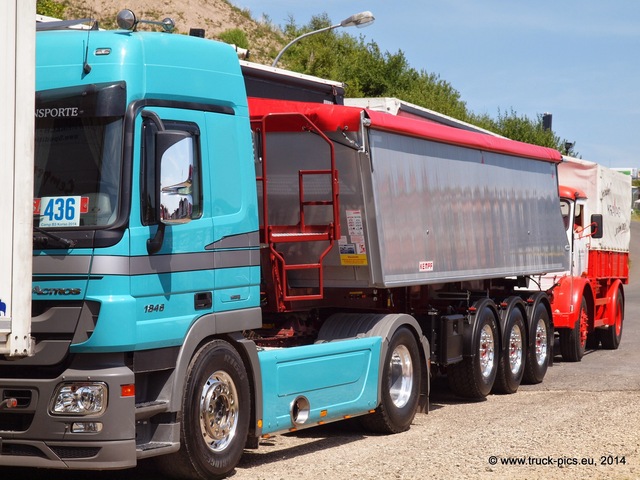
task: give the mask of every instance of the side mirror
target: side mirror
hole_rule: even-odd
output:
[[[156,160],[159,170],[160,185],[158,190],[160,197],[158,204],[160,205],[160,213],[159,218],[162,223],[169,225],[186,223],[190,221],[193,213],[193,199],[192,195],[193,187],[194,143],[193,137],[187,132],[167,130],[156,132]]]
[[[595,239],[599,239],[603,237],[603,218],[602,214],[591,214],[591,225],[590,223],[591,230],[591,237]]]
[[[156,123],[159,129],[155,137],[156,203],[158,210],[157,217],[160,221],[155,236],[147,240],[147,250],[150,255],[157,253],[161,248],[164,240],[165,226],[190,222],[193,210],[192,187],[193,166],[194,162],[193,138],[188,132],[165,130],[161,121],[154,112],[144,113]]]

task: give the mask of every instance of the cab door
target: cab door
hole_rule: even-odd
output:
[[[201,160],[208,157],[207,144],[202,135],[206,130],[205,115],[202,111],[162,107],[146,107],[137,114],[135,127],[133,180],[130,225],[130,269],[131,293],[134,298],[136,317],[136,342],[138,347],[153,348],[181,344],[187,330],[196,317],[212,311],[212,298],[214,287],[213,253],[205,248],[214,240],[211,216],[204,205],[204,199],[209,197],[208,183],[203,181],[207,174],[203,169],[207,164]],[[180,132],[185,141],[178,142],[164,153],[170,157],[167,164],[177,163],[172,173],[177,175],[170,186],[160,193],[159,165],[156,139],[159,131]],[[181,157],[187,155],[192,158],[192,165],[186,168]],[[176,205],[168,205],[176,198]]]

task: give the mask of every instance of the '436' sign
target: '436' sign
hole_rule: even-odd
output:
[[[62,196],[58,197],[44,197],[34,200],[34,215],[40,215],[39,227],[72,227],[80,225],[80,214],[88,212],[88,198],[79,196]]]

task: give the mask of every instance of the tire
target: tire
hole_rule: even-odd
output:
[[[374,413],[360,417],[360,422],[365,429],[371,432],[387,434],[399,433],[408,430],[415,416],[419,402],[421,376],[420,371],[421,366],[420,357],[417,341],[409,329],[405,327],[400,327],[393,334],[385,357],[382,375],[382,381],[381,402]]]
[[[519,308],[514,308],[509,312],[509,316],[505,325],[504,334],[505,343],[502,347],[499,356],[498,370],[493,388],[495,393],[511,394],[516,392],[522,380],[525,370],[526,354],[527,350],[526,345],[526,332],[523,313]]]
[[[614,321],[614,325],[605,328],[597,331],[598,337],[602,343],[603,349],[615,350],[619,347],[622,335],[624,315],[624,298],[620,289],[618,293],[615,304],[615,310],[613,313]]]
[[[250,410],[250,390],[248,377],[242,358],[228,343],[220,340],[214,340],[204,345],[194,356],[188,368],[182,405],[182,411],[179,415],[181,434],[181,447],[179,451],[170,455],[158,457],[164,472],[176,478],[201,479],[214,479],[223,478],[231,472],[237,464],[243,452],[248,433]]]
[[[600,336],[598,331],[592,331],[587,335],[586,346],[586,350],[597,350],[600,344]]]
[[[466,398],[481,399],[486,397],[492,390],[498,370],[498,362],[496,358],[496,352],[498,344],[497,327],[495,315],[489,307],[484,307],[478,316],[473,328],[478,332],[477,341],[474,347],[474,355],[465,357],[461,362],[449,366],[447,371],[449,385],[452,391],[458,395]]]
[[[563,360],[570,362],[579,362],[583,357],[586,349],[588,324],[587,303],[583,296],[577,319],[572,329],[563,329],[559,330],[560,336],[560,347]]]
[[[529,384],[538,384],[542,382],[546,374],[551,359],[552,351],[553,334],[550,325],[550,318],[548,310],[542,303],[538,303],[534,311],[530,321],[529,340],[529,347],[527,352],[523,382]]]

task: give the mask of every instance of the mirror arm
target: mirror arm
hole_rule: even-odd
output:
[[[143,110],[141,113],[141,117],[144,118],[148,118],[152,120],[156,125],[159,131],[163,131],[166,130],[164,124],[159,116],[159,115],[152,111],[147,110]]]
[[[150,256],[156,253],[161,249],[163,242],[164,238],[165,228],[166,227],[164,223],[160,222],[157,229],[156,233],[152,239],[147,239],[147,250]]]
[[[164,240],[165,224],[160,221],[156,233],[152,239],[147,239],[147,250],[150,256],[156,253],[161,249]],[[149,119],[156,124],[158,131],[166,131],[164,124],[158,114],[152,111],[146,110],[141,111],[141,117]]]

